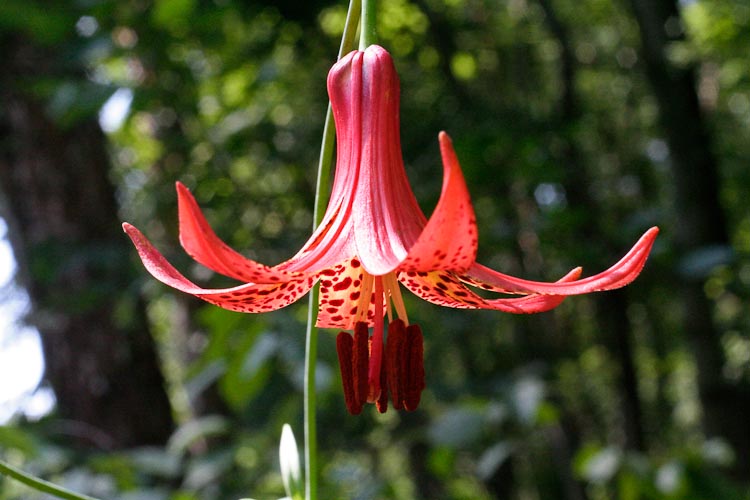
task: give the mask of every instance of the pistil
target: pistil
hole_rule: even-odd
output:
[[[379,398],[381,389],[380,384],[382,359],[384,340],[384,316],[383,305],[385,298],[383,288],[383,280],[381,276],[375,277],[374,312],[374,325],[370,353],[370,359],[368,376],[370,389],[368,396],[368,402],[373,403]]]

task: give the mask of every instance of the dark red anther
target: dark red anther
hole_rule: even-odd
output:
[[[403,320],[397,319],[389,324],[388,329],[388,335],[385,348],[385,357],[384,364],[387,374],[388,387],[391,394],[391,400],[395,409],[400,411],[403,407],[403,384],[405,369],[405,359],[403,355],[405,347],[405,326]]]
[[[357,400],[360,407],[366,403],[368,399],[369,387],[368,378],[369,356],[369,335],[367,322],[356,322],[354,332],[354,340],[352,361],[353,385]]]
[[[363,322],[356,323],[353,337],[345,332],[338,333],[337,346],[346,404],[348,411],[354,415],[360,414],[365,402],[375,403],[380,413],[385,413],[388,406],[389,393],[394,409],[401,410],[414,411],[419,404],[422,392],[425,387],[425,376],[423,360],[423,335],[418,325],[405,326],[403,320],[397,319],[388,326],[388,336],[385,344],[379,379],[380,388],[370,386],[368,375],[371,358],[370,352],[372,340],[369,336],[367,323]]]
[[[345,399],[346,407],[350,414],[355,415],[361,413],[363,405],[358,402],[355,392],[353,382],[354,384],[352,369],[352,355],[354,342],[352,336],[348,333],[343,331],[338,334],[336,342]]]
[[[421,397],[421,393],[425,386],[425,377],[423,357],[423,336],[419,325],[411,325],[406,328],[406,338],[404,354],[407,366],[404,383],[404,393],[403,398],[404,406],[407,411],[413,411],[418,407]]]

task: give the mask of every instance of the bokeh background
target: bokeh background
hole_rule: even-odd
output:
[[[652,224],[663,229],[642,277],[624,290],[566,300],[557,310],[534,316],[447,310],[406,297],[410,317],[425,331],[427,388],[417,412],[347,415],[343,401],[333,331],[321,331],[318,375],[321,499],[591,499],[747,499],[750,480],[750,60],[750,7],[745,0],[381,0],[378,19],[380,43],[392,53],[402,81],[402,143],[409,176],[425,213],[433,210],[442,182],[437,135],[443,129],[452,136],[475,204],[480,232],[479,261],[508,273],[551,281],[578,264],[590,275],[611,265]],[[317,161],[326,103],[325,77],[337,51],[347,6],[341,1],[139,0],[0,1],[0,173],[2,231],[15,257],[3,259],[3,313],[1,353],[19,335],[40,335],[47,371],[31,399],[6,403],[0,435],[2,459],[78,491],[108,499],[151,500],[275,499],[284,495],[276,457],[281,426],[287,421],[302,438],[302,381],[306,300],[273,314],[247,315],[228,312],[172,291],[146,275],[119,224],[124,219],[139,227],[190,277],[209,286],[229,283],[190,261],[178,246],[174,182],[190,186],[220,237],[248,256],[273,265],[293,255],[310,233]],[[39,361],[0,356],[4,387],[19,382],[15,374]],[[41,499],[23,486],[0,477],[0,499]]]

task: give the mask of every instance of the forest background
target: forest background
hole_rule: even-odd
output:
[[[409,312],[425,331],[427,387],[418,412],[350,415],[344,409],[333,331],[321,331],[318,380],[321,498],[374,499],[747,499],[750,477],[750,210],[750,6],[743,0],[386,0],[379,2],[379,42],[393,54],[402,83],[402,141],[407,170],[422,208],[429,214],[440,192],[439,130],[451,133],[476,207],[481,261],[513,275],[552,280],[579,263],[589,275],[613,263],[652,224],[662,232],[642,276],[625,290],[568,299],[555,311],[533,316],[446,310],[406,297]],[[241,316],[173,292],[147,275],[119,225],[124,219],[138,226],[187,274],[204,284],[227,284],[191,262],[178,247],[174,182],[180,180],[192,189],[220,237],[251,257],[272,265],[291,256],[310,233],[317,158],[327,99],[324,78],[335,59],[347,9],[342,1],[86,0],[59,2],[4,0],[0,4],[0,205],[18,266],[16,281],[32,299],[26,320],[40,331],[46,360],[44,383],[55,392],[56,408],[39,420],[18,414],[0,429],[0,459],[99,498],[157,500],[276,498],[284,495],[276,457],[281,424],[289,422],[301,438],[305,301],[273,314]],[[26,487],[0,477],[0,499],[38,498]],[[104,103],[121,105],[122,123],[99,120]]]

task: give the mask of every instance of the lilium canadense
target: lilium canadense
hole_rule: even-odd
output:
[[[399,83],[391,56],[375,44],[362,51],[352,51],[333,66],[328,77],[328,90],[333,108],[337,137],[337,161],[330,201],[320,225],[296,255],[273,268],[248,259],[229,247],[214,234],[186,186],[177,183],[180,241],[186,252],[202,265],[245,284],[225,289],[202,289],[179,273],[133,225],[123,224],[149,273],[165,284],[228,310],[255,313],[271,311],[287,306],[306,294],[318,280],[321,287],[316,326],[353,331],[354,335],[342,331],[336,339],[348,412],[359,414],[365,402],[376,403],[380,412],[386,411],[389,396],[395,409],[415,410],[424,386],[421,329],[408,321],[399,283],[422,299],[442,306],[467,309],[491,309],[512,313],[538,313],[558,306],[566,296],[613,289],[627,285],[637,277],[644,265],[659,229],[650,228],[621,260],[602,273],[580,280],[581,268],[575,268],[555,283],[528,281],[498,272],[476,263],[477,229],[471,200],[451,141],[444,131],[438,135],[444,170],[441,197],[430,219],[425,218],[412,192],[402,163],[399,128]],[[467,285],[510,296],[487,299],[472,291]],[[389,317],[388,336],[384,338],[386,310]]]

